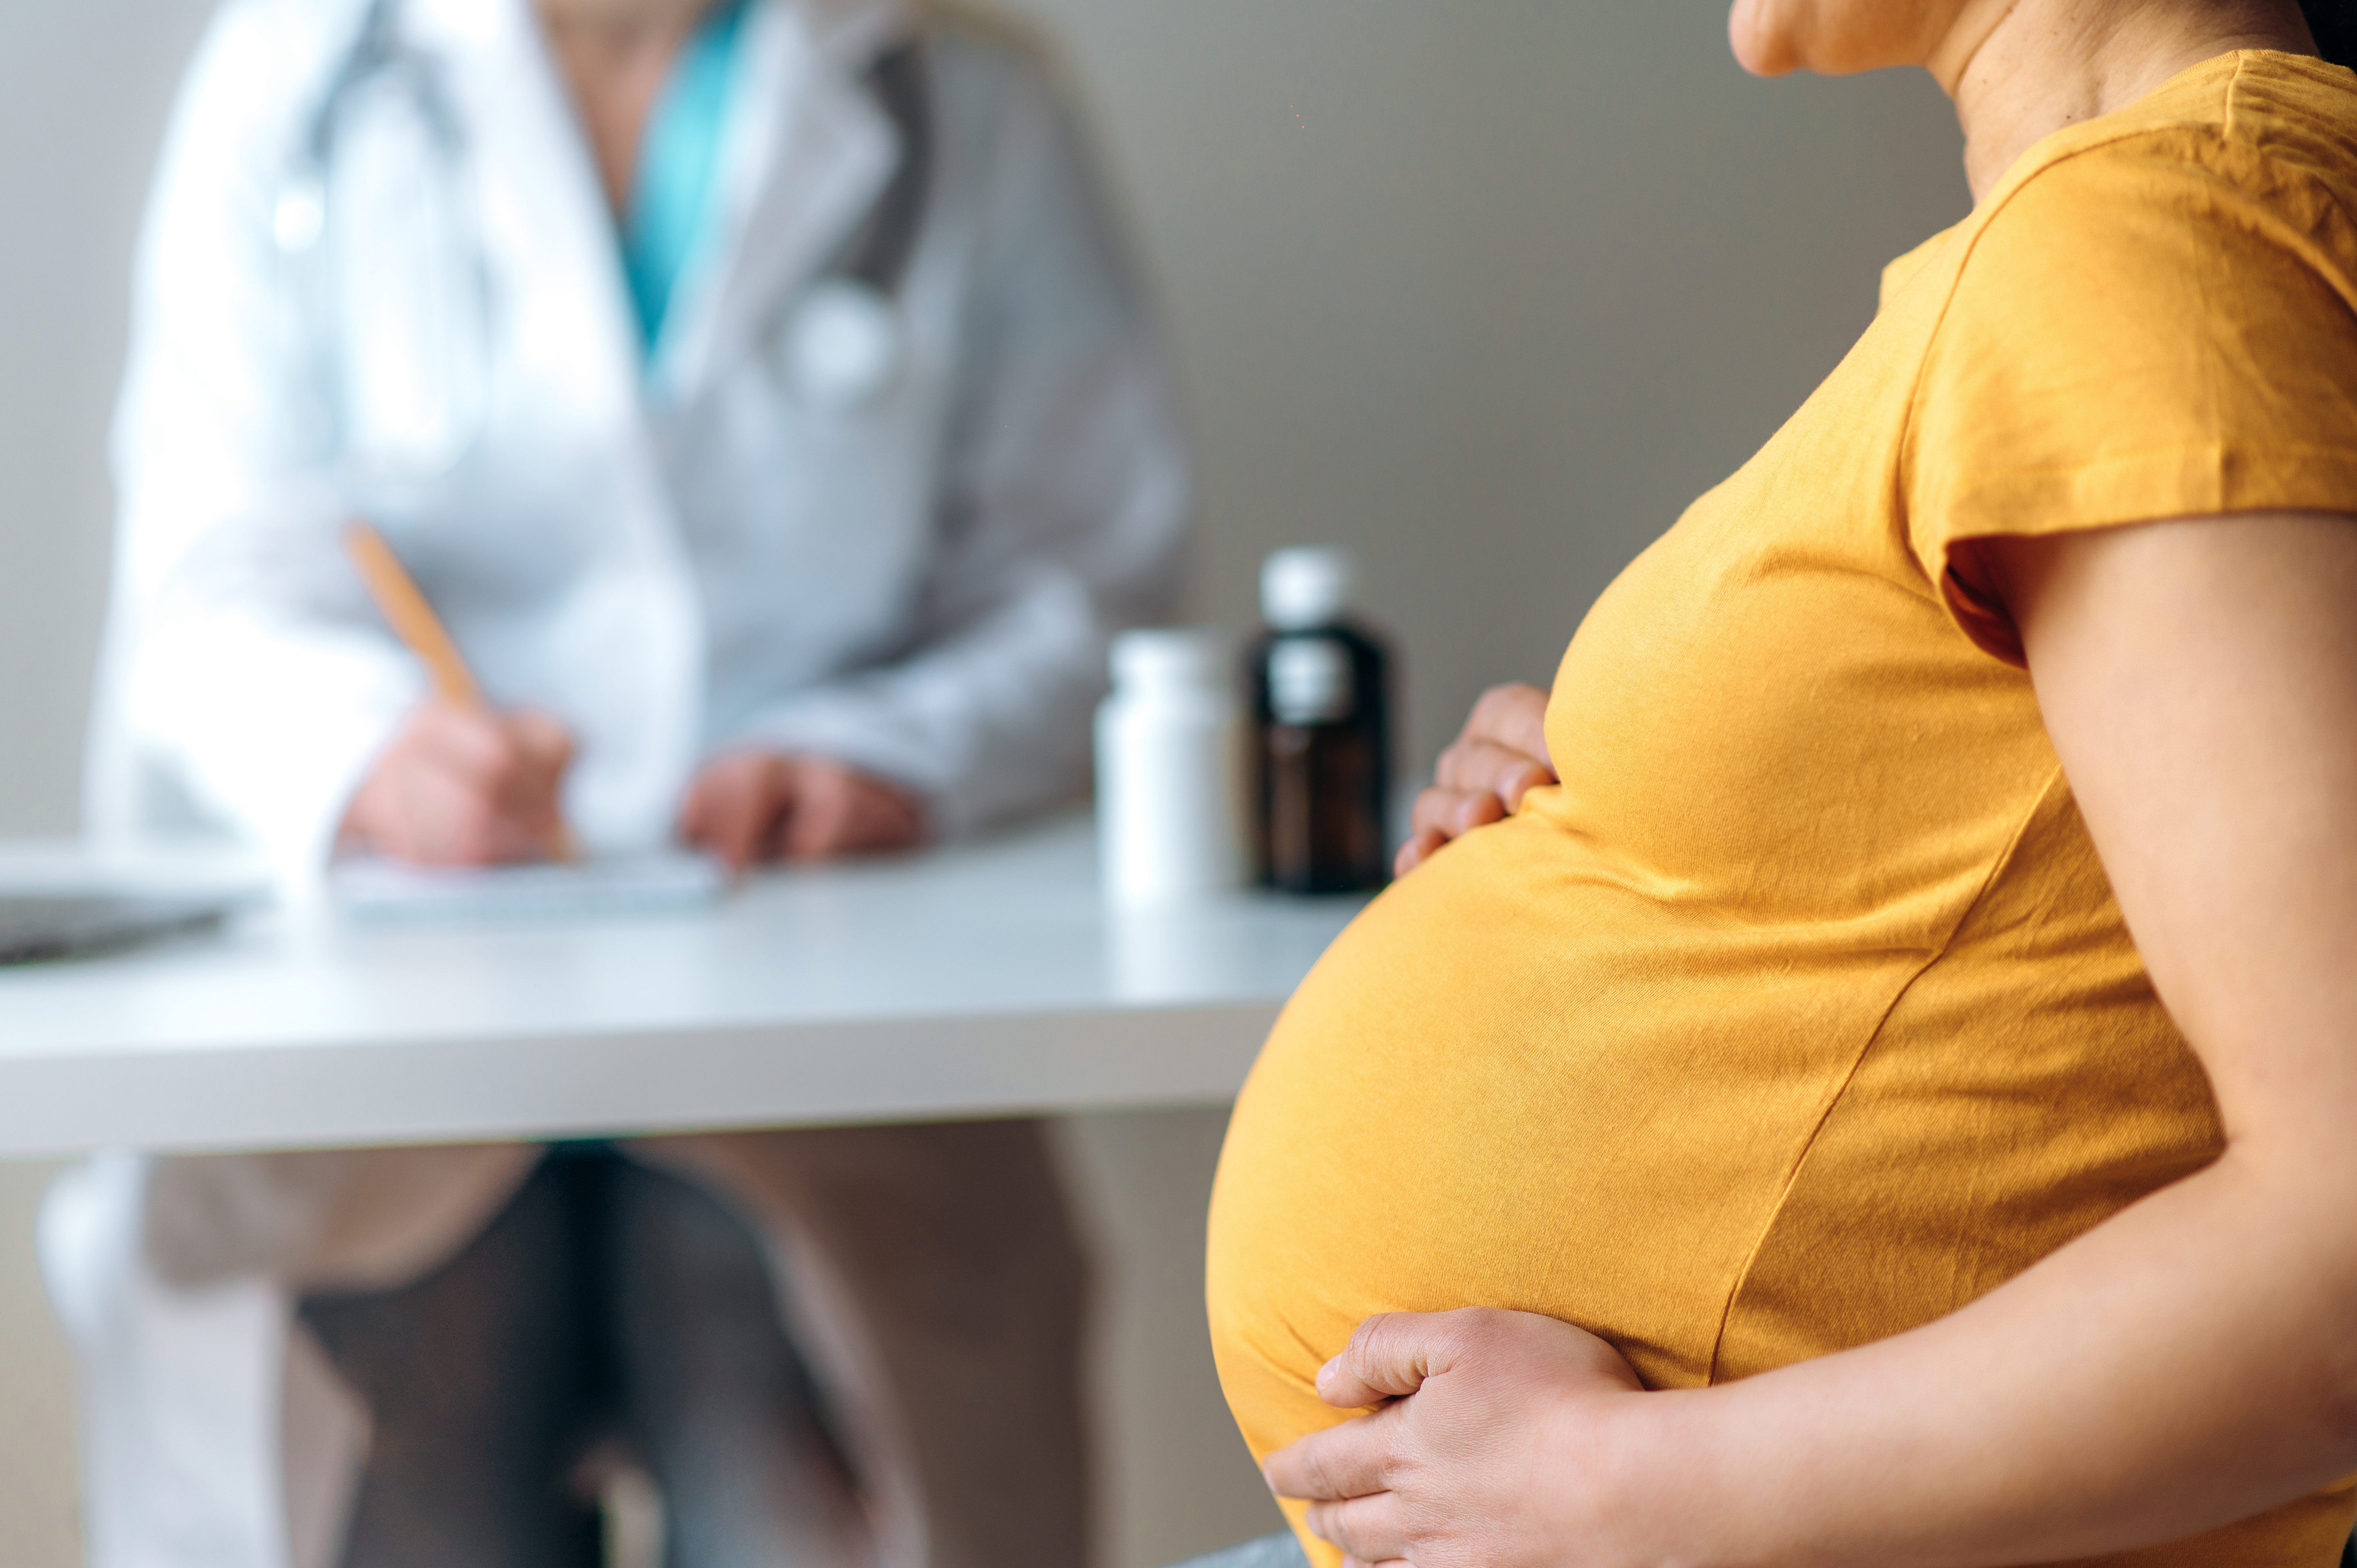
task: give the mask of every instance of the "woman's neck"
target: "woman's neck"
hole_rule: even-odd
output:
[[[627,213],[646,122],[682,47],[714,0],[536,0],[535,8],[589,143],[608,199],[618,217]]]
[[[2183,70],[2222,53],[2251,48],[2314,54],[2313,42],[2295,0],[2245,0],[2231,5],[2210,0],[1980,0],[1968,5],[1926,64],[1953,101],[1966,136],[1965,172],[1976,203],[2031,145],[2056,130],[2125,107]]]

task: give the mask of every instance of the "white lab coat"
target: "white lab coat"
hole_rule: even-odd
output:
[[[116,596],[92,752],[93,818],[110,828],[152,817],[156,784],[260,842],[293,875],[324,865],[350,791],[424,687],[419,667],[378,621],[339,546],[339,521],[363,512],[410,564],[495,701],[555,714],[581,740],[565,810],[593,849],[646,848],[668,840],[684,785],[701,758],[739,744],[832,755],[916,789],[942,834],[1077,793],[1109,634],[1162,607],[1187,508],[1187,471],[1159,349],[1068,120],[1020,56],[961,31],[931,35],[935,168],[921,239],[900,289],[909,346],[903,373],[874,405],[844,413],[806,407],[780,375],[780,338],[802,293],[870,208],[898,158],[894,127],[866,90],[865,65],[906,19],[891,0],[769,0],[749,15],[717,184],[723,241],[681,280],[651,362],[644,362],[602,191],[525,0],[407,0],[404,33],[437,54],[472,157],[490,302],[489,409],[474,446],[442,478],[357,478],[342,470],[312,372],[321,325],[293,309],[274,224],[296,143],[357,22],[361,0],[232,0],[204,42],[175,117],[138,262],[133,348],[113,446],[122,511]],[[401,348],[433,337],[387,324],[412,303],[396,288],[352,308],[397,380]]]
[[[920,241],[899,290],[908,345],[901,374],[872,406],[830,413],[798,403],[780,372],[780,336],[797,299],[870,209],[899,156],[893,125],[866,90],[866,64],[913,24],[896,0],[758,0],[748,18],[716,185],[722,239],[680,281],[652,356],[642,354],[601,188],[526,0],[407,0],[403,33],[434,53],[469,151],[490,311],[482,432],[447,473],[354,476],[317,405],[317,322],[292,309],[274,225],[296,144],[354,32],[364,0],[229,0],[203,42],[175,114],[137,260],[133,347],[113,444],[121,507],[116,588],[91,746],[91,823],[117,834],[187,813],[252,838],[297,883],[327,864],[348,798],[425,682],[371,608],[339,543],[341,520],[365,514],[409,563],[494,701],[556,714],[581,743],[564,809],[591,848],[618,851],[662,843],[698,761],[737,745],[820,752],[916,789],[943,835],[1077,792],[1109,636],[1160,608],[1188,510],[1188,475],[1160,350],[1070,122],[1033,64],[978,33],[925,26],[935,161]],[[290,1324],[291,1291],[264,1234],[230,1234],[175,1276],[152,1256],[156,1162],[122,1155],[70,1174],[44,1213],[43,1253],[55,1303],[81,1356],[93,1568],[308,1568],[329,1562],[366,1423]],[[290,1226],[301,1252],[319,1180],[366,1190],[376,1232],[332,1237],[383,1284],[451,1255],[522,1179],[530,1152],[475,1150],[183,1165],[191,1190],[250,1232]],[[770,1225],[773,1256],[856,1228],[777,1197],[797,1155],[752,1147],[704,1171]],[[415,344],[398,291],[357,307],[372,354]],[[955,1560],[911,1503],[893,1561]],[[859,1380],[856,1355],[816,1369]],[[387,1182],[418,1201],[383,1205]]]

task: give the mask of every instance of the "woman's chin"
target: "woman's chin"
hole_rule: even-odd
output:
[[[1748,72],[1760,78],[1776,77],[1790,73],[1802,65],[1789,38],[1767,14],[1772,7],[1772,0],[1735,0],[1728,17],[1728,40],[1736,60]]]
[[[1923,63],[1929,43],[1944,34],[1962,9],[1962,0],[1734,0],[1728,17],[1728,38],[1736,59],[1745,70],[1758,77],[1778,77],[1800,71],[1829,76],[1846,76],[1884,68]]]

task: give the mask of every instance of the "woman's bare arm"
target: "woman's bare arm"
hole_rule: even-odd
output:
[[[1521,1315],[1478,1313],[1372,1320],[1320,1385],[1341,1406],[1415,1391],[1375,1416],[1303,1441],[1270,1461],[1279,1491],[1320,1498],[1312,1520],[1363,1560],[1441,1564],[1992,1564],[2062,1559],[2171,1539],[2245,1517],[2357,1469],[2357,518],[2286,515],[2179,521],[1986,547],[1979,564],[2018,621],[2047,725],[2156,987],[2210,1073],[2229,1143],[2216,1164],[2126,1209],[1971,1306],[1908,1335],[1718,1389],[1649,1394],[1577,1329]]]

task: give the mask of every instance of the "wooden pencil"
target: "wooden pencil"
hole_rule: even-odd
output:
[[[479,711],[489,708],[480,687],[438,616],[380,532],[365,521],[353,520],[345,525],[344,544],[375,605],[393,631],[425,666],[436,696],[450,705]],[[553,857],[571,864],[582,858],[578,843],[568,824],[558,822]]]

